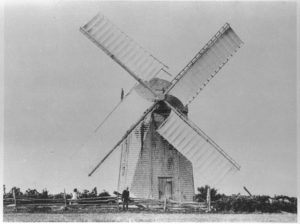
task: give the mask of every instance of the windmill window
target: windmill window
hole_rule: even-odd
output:
[[[123,166],[122,169],[122,176],[124,176],[125,172],[125,166]]]
[[[169,159],[168,157],[167,166],[168,171],[169,170],[173,169],[174,165],[174,161],[172,157],[170,157]]]

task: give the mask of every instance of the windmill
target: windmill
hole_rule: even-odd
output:
[[[243,43],[227,22],[175,77],[171,82],[160,77],[160,74],[168,74],[166,65],[140,46],[100,13],[99,13],[86,24],[80,28],[81,32],[131,75],[138,83],[126,94],[124,98],[105,119],[99,130],[102,134],[102,138],[108,143],[110,151],[106,155],[89,174],[90,177],[116,149],[121,153],[119,168],[118,190],[129,187],[132,195],[137,197],[158,199],[165,198],[181,201],[191,201],[194,195],[194,177],[200,178],[204,184],[215,186],[228,174],[239,170],[240,166],[197,126],[188,117],[188,106],[227,62]],[[121,126],[113,133],[107,133],[108,127],[117,122]]]

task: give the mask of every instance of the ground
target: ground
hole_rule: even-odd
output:
[[[121,212],[117,213],[113,212],[109,212],[107,213],[66,213],[58,214],[36,213],[4,213],[3,221],[8,222],[51,222],[55,221],[64,222],[115,222],[113,221],[122,222],[193,222],[292,222],[297,223],[297,214],[292,214],[288,213],[282,214],[197,214],[167,213],[131,212]]]

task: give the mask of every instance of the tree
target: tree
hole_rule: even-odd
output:
[[[98,188],[94,187],[91,192],[91,194],[90,192],[91,197],[97,197],[97,189]]]
[[[10,192],[11,192],[11,196],[14,189],[15,192],[15,196],[22,196],[23,194],[20,189],[21,188],[15,187],[13,187]]]
[[[207,195],[207,191],[209,186],[208,185],[204,185],[206,186],[198,187],[197,189],[199,193],[195,195],[195,199],[196,201],[201,202],[206,201]],[[221,194],[218,194],[217,190],[215,188],[211,188],[210,192],[211,194],[211,201],[215,201],[220,199],[220,198],[225,195]]]
[[[84,189],[82,193],[80,195],[81,198],[89,198],[89,194],[90,194],[88,190]]]
[[[46,199],[48,198],[48,190],[47,189],[43,189],[42,193],[41,194],[41,198]]]
[[[92,198],[97,197],[97,189],[95,186],[91,191],[85,190],[87,189],[83,190],[83,191],[80,196],[80,198]]]
[[[27,189],[24,195],[28,197],[38,197],[40,193],[35,189],[30,189],[29,187],[28,191]]]

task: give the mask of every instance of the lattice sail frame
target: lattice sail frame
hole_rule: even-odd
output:
[[[143,48],[132,39],[129,37],[116,26],[100,13],[98,14],[82,27],[81,26],[80,31],[114,60],[126,70],[131,74],[133,74],[143,80],[148,81],[152,78],[156,76],[162,68],[167,68],[167,66]]]
[[[223,150],[210,138],[200,129],[194,124],[175,110],[172,110],[170,114],[166,120],[161,124],[157,130],[157,132],[173,146],[177,150],[181,153],[189,160],[193,163],[194,174],[201,173],[200,177],[204,180],[206,184],[213,186],[220,182],[229,172],[239,170],[240,166]]]
[[[196,55],[179,73],[175,78],[171,86],[165,93],[178,97],[184,105],[191,103],[200,92],[207,84],[229,60],[237,50],[243,43],[239,37],[235,33],[228,23],[226,23],[210,40]]]

